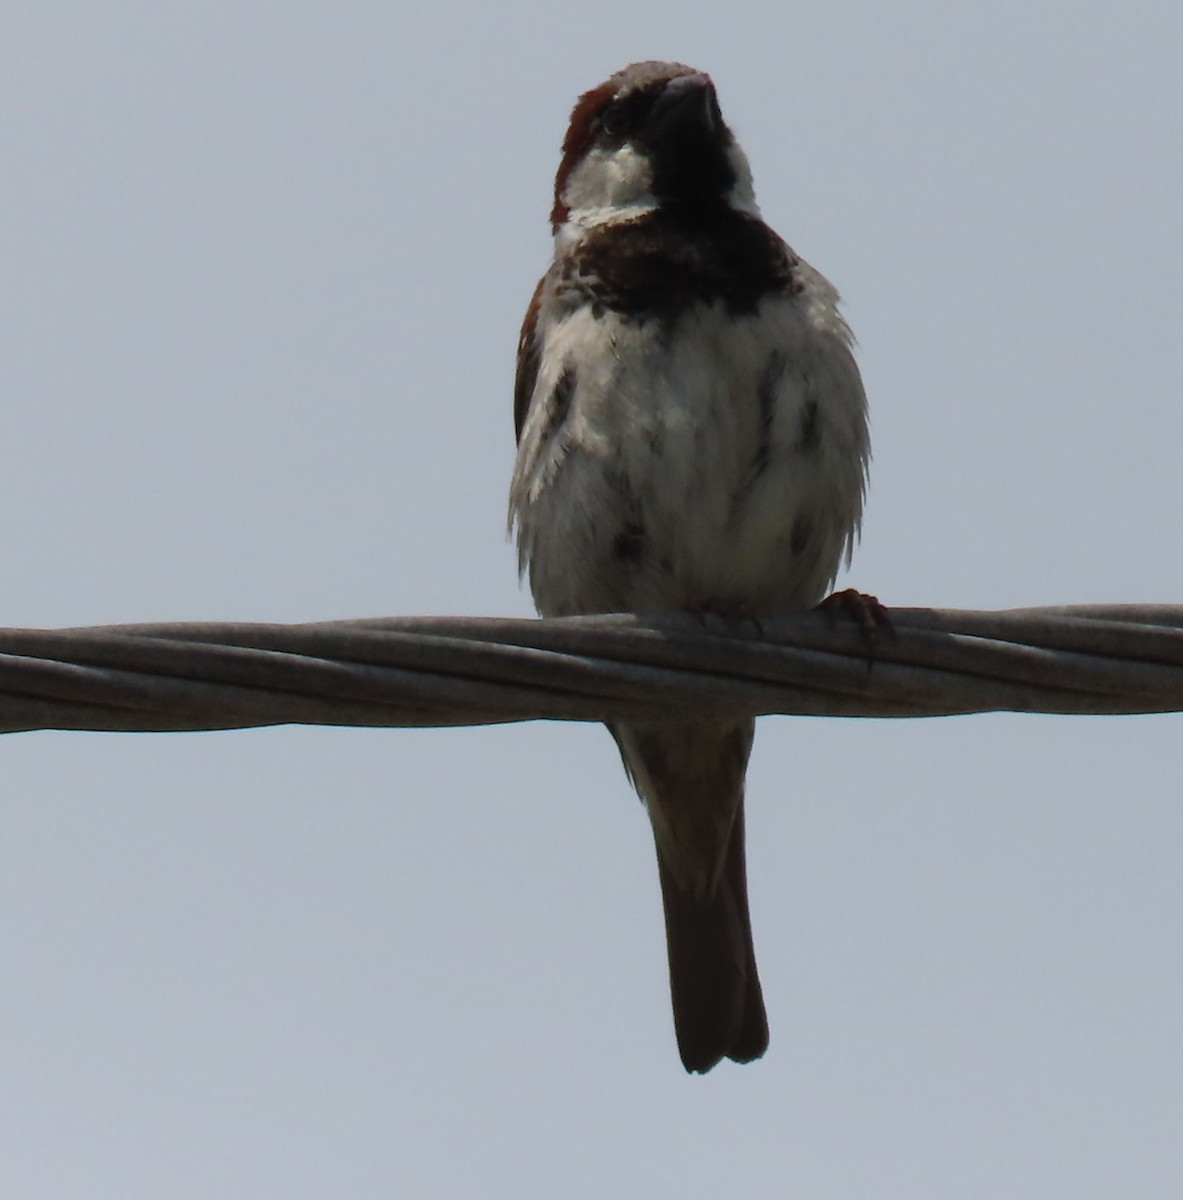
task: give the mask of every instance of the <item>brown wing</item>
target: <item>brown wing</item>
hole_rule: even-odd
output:
[[[548,277],[544,275],[537,285],[525,315],[519,339],[514,395],[515,440],[520,438],[537,378],[540,360],[540,347],[537,336],[537,325],[543,287]]]

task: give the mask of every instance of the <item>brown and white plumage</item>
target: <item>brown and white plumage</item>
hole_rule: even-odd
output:
[[[515,400],[518,453],[510,492],[510,515],[538,611],[547,616],[619,611],[692,611],[768,616],[811,607],[822,600],[858,532],[869,452],[865,397],[835,290],[760,220],[746,159],[723,121],[710,78],[679,63],[634,63],[578,100],[564,144],[552,213],[556,257],[531,300],[520,340]],[[612,727],[628,774],[651,815],[663,895],[676,1033],[686,1069],[705,1072],[725,1056],[745,1062],[764,1052],[768,1030],[752,945],[745,879],[743,789],[754,724],[745,720]]]

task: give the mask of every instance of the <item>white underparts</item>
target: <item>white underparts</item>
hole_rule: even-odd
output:
[[[583,307],[544,331],[539,373],[521,439],[511,497],[523,566],[528,566],[536,604],[545,615],[614,610],[651,611],[704,607],[768,614],[811,606],[823,596],[858,530],[868,452],[865,397],[831,287],[806,268],[806,294],[768,296],[753,313],[735,315],[717,303],[695,305],[673,321],[640,321]]]

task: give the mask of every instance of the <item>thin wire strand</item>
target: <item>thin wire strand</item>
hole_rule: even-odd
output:
[[[128,625],[52,630],[0,630],[0,732],[42,729],[129,731],[216,730],[292,723],[351,726],[457,726],[541,719],[604,721],[770,714],[882,717],[935,716],[991,711],[1098,714],[1183,711],[1183,606],[1118,605],[991,611],[891,609],[893,632],[867,636],[843,619],[812,612],[756,623],[677,614],[648,617],[620,615],[544,620],[450,617],[387,618],[294,625],[215,623]]]

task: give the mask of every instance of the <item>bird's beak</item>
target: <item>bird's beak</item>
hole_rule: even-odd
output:
[[[693,132],[710,134],[716,130],[720,117],[714,86],[709,76],[702,73],[679,76],[669,82],[651,110],[649,123],[658,139],[675,138]]]

